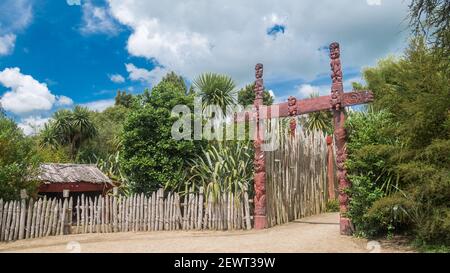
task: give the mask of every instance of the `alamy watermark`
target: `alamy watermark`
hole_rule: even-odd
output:
[[[194,98],[194,105],[193,110],[186,105],[176,105],[172,110],[172,116],[178,118],[173,124],[171,130],[172,138],[176,140],[215,140],[219,141],[232,140],[244,140],[249,139],[253,140],[262,139],[261,148],[264,151],[272,151],[277,149],[279,144],[278,137],[279,137],[278,130],[279,122],[269,122],[270,115],[278,117],[279,107],[276,105],[270,107],[270,113],[268,113],[268,108],[263,106],[258,109],[251,105],[246,107],[239,105],[228,106],[224,109],[217,105],[204,105],[199,97]]]

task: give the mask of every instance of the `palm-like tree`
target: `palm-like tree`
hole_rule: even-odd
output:
[[[225,114],[227,106],[231,106],[236,103],[235,92],[235,84],[229,76],[220,74],[212,73],[204,73],[199,76],[195,79],[193,83],[195,87],[199,93],[202,99],[204,108],[208,105],[216,105],[220,107]]]
[[[58,110],[53,116],[53,120],[47,125],[46,125],[41,133],[41,145],[49,145],[53,147],[60,145],[68,145],[70,149],[70,155],[72,160],[74,160],[82,143],[94,137],[97,133],[96,127],[91,120],[89,111],[86,107],[76,106],[73,111],[67,110]]]
[[[327,111],[320,111],[316,112],[313,112],[308,114],[306,118],[303,121],[303,125],[306,130],[311,131],[321,131],[327,133],[327,134],[331,134],[332,130],[332,116],[331,112]],[[309,97],[312,98],[317,97],[320,95],[317,93],[312,93]]]
[[[47,122],[49,123],[45,123],[43,128],[42,129],[39,134],[40,140],[40,144],[43,148],[47,146],[56,149],[59,145],[59,139],[53,126],[52,122]]]

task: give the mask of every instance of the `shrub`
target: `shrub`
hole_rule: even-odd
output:
[[[370,223],[367,221],[367,217],[366,213],[371,207],[373,203],[379,199],[384,196],[383,192],[380,187],[377,187],[368,177],[364,176],[349,176],[352,182],[352,186],[349,191],[351,197],[349,207],[348,215],[351,219],[356,229],[356,234],[360,236],[367,237],[373,236],[378,233],[380,228],[374,222]]]
[[[369,225],[373,227],[372,231],[372,235],[385,234],[392,235],[396,231],[404,230],[411,224],[412,220],[409,216],[409,212],[413,209],[414,203],[397,193],[390,196],[387,196],[375,201],[367,212],[365,216]]]
[[[37,188],[37,183],[29,179],[34,175],[34,171],[38,163],[35,153],[34,146],[32,140],[24,136],[23,132],[18,127],[15,122],[0,113],[0,199],[8,200],[19,199],[20,190],[27,189],[29,194],[34,194]]]
[[[163,81],[152,89],[152,93],[146,92],[140,97],[138,102],[129,114],[125,122],[121,138],[122,142],[122,150],[120,154],[120,164],[134,191],[147,193],[155,190],[169,183],[179,183],[185,179],[184,173],[187,167],[187,159],[192,158],[201,151],[202,141],[182,140],[178,141],[172,138],[171,131],[172,125],[178,119],[171,116],[171,110],[176,105],[186,105],[193,108],[193,95],[185,95],[185,90],[181,89],[178,84],[175,84],[169,81]]]
[[[327,201],[326,208],[326,212],[339,212],[339,201],[336,199],[331,199]]]
[[[183,187],[185,191],[198,189],[200,187],[204,188],[207,196],[211,195],[216,199],[218,194],[224,192],[232,192],[237,195],[241,193],[246,189],[252,191],[251,183],[253,179],[253,147],[250,141],[230,141],[226,142],[213,142],[190,162],[190,166],[188,176],[190,178],[178,186]]]

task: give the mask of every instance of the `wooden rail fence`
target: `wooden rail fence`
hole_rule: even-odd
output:
[[[250,202],[246,191],[240,197],[229,193],[222,194],[214,201],[211,195],[207,201],[202,190],[198,193],[191,193],[182,197],[178,193],[170,192],[166,194],[161,189],[148,196],[141,194],[135,194],[127,197],[118,195],[89,197],[83,195],[76,198],[53,199],[41,198],[35,201],[24,198],[20,201],[0,202],[0,241],[11,241],[15,240],[67,234],[125,232],[173,230],[218,230],[251,229]]]

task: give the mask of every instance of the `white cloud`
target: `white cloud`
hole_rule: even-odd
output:
[[[7,55],[11,53],[14,47],[16,38],[16,35],[12,34],[6,34],[2,36],[0,36],[0,55]]]
[[[274,100],[276,98],[274,93],[273,90],[268,90],[269,93]]]
[[[47,84],[38,81],[29,75],[22,74],[19,68],[16,67],[12,68],[6,68],[2,71],[0,71],[0,84],[9,89],[0,98],[0,103],[4,109],[20,116],[25,116],[33,112],[46,111],[50,110],[55,106],[68,106],[73,104],[72,99],[66,96],[55,96],[48,88]]]
[[[371,6],[375,6],[373,5],[379,6],[383,3],[382,2],[381,0],[366,0],[367,4]]]
[[[301,97],[303,98],[307,98],[312,94],[314,94],[325,95],[329,93],[330,87],[325,85],[323,86],[317,86],[309,84],[303,84],[299,86],[298,87],[298,91]]]
[[[252,82],[254,65],[261,61],[265,66],[265,78],[267,82],[276,79],[282,81],[302,78],[309,82],[319,74],[329,73],[329,59],[323,47],[336,40],[341,43],[343,66],[358,68],[372,64],[386,53],[401,49],[405,36],[403,23],[407,7],[402,1],[388,1],[375,10],[364,1],[345,0],[341,1],[317,1],[313,0],[299,1],[294,0],[279,2],[264,0],[242,1],[235,0],[223,1],[215,0],[205,1],[191,0],[181,1],[108,0],[110,12],[117,20],[132,30],[127,42],[127,49],[131,55],[143,57],[156,62],[168,70],[173,70],[192,80],[199,73],[207,71],[230,74],[239,85]],[[280,23],[286,26],[286,32],[275,39],[267,34],[267,28]]]
[[[110,80],[115,83],[123,83],[125,82],[125,78],[122,75],[118,74],[111,74],[113,75],[109,75]]]
[[[39,82],[29,75],[25,75],[21,73],[19,68],[15,67],[16,68],[7,68],[0,72],[0,84],[10,89],[1,97],[0,101],[4,109],[19,115],[33,111],[46,110],[50,110],[55,102],[56,98],[50,91],[45,83],[41,83]]]
[[[32,17],[32,2],[29,0],[2,0],[0,3],[0,55],[7,55],[12,53],[14,49],[17,33],[21,31],[28,26],[31,21]]]
[[[102,112],[103,111],[107,108],[114,105],[115,101],[114,99],[107,99],[103,100],[99,100],[86,103],[80,105],[86,107],[91,110],[94,111]]]
[[[59,106],[69,106],[73,105],[73,100],[70,98],[66,96],[60,95],[62,96],[57,96],[57,98],[56,105]]]
[[[81,0],[66,0],[66,3],[71,6],[74,5],[81,5]]]
[[[129,74],[129,78],[134,81],[138,81],[150,83],[150,84],[154,85],[160,81],[168,71],[163,68],[159,67],[155,67],[154,69],[150,70],[145,69],[136,67],[134,64],[128,63],[126,64],[125,65],[126,69]]]
[[[49,118],[42,118],[41,116],[37,116],[35,117],[31,116],[21,120],[18,124],[19,128],[21,128],[23,131],[25,135],[34,135],[38,133],[44,126],[49,120]]]
[[[364,80],[362,78],[358,77],[354,77],[354,78],[345,79],[343,83],[344,87],[344,90],[347,92],[351,91],[353,89],[352,84],[354,82],[359,83],[363,85],[365,85],[366,84]]]
[[[81,32],[85,34],[103,33],[109,35],[115,35],[120,31],[119,27],[114,20],[114,19],[110,14],[108,9],[103,7],[92,5],[91,1],[87,1],[82,5],[83,17],[82,15],[83,24],[81,28]]]

